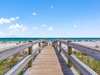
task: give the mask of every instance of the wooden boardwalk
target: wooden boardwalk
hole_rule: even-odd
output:
[[[27,53],[28,53],[26,57],[25,57],[20,61],[4,73],[3,75],[18,75],[22,69],[25,69],[24,73],[21,75],[79,75],[73,67],[74,65],[82,74],[83,75],[99,75],[76,57],[76,56],[73,55],[72,49],[78,50],[83,53],[95,59],[100,61],[100,50],[96,48],[86,46],[79,44],[74,43],[70,41],[57,40],[53,42],[48,42],[48,43],[44,41],[29,41],[23,44],[18,45],[10,48],[2,49],[2,51],[0,53],[0,62],[10,57],[15,55],[15,54],[19,53],[24,50],[28,48]],[[35,49],[31,48],[35,45],[37,45],[39,46]],[[36,56],[37,54],[37,56],[34,60],[33,62],[33,57]],[[41,46],[42,47],[44,47],[41,51],[40,53]],[[67,46],[67,49],[66,49],[63,47]],[[53,45],[52,46],[47,46],[48,45]],[[58,47],[60,51],[59,53],[58,48],[57,50]],[[68,67],[68,65],[71,66],[72,67]],[[54,46],[56,46],[54,47],[51,47]],[[25,68],[28,67],[30,68]],[[65,46],[63,46],[64,44]],[[57,48],[55,48],[55,47],[57,47]],[[67,63],[68,61],[68,64]]]
[[[33,63],[32,67],[28,68],[24,74],[25,75],[77,75],[76,71],[74,74],[72,71],[68,66],[67,64],[60,53],[59,53],[57,49],[55,49],[51,46],[46,46],[36,58]]]

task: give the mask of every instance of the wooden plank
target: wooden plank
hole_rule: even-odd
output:
[[[32,55],[29,55],[27,56],[17,64],[4,74],[5,75],[17,75],[23,68],[33,57],[38,50],[39,52],[40,47],[36,48],[34,51],[33,49]]]
[[[72,68],[74,67],[69,67],[68,63],[68,59],[66,59],[66,58],[63,54],[59,53],[59,51],[56,47],[55,50],[57,54],[61,67],[64,75],[79,75],[75,69]]]
[[[100,50],[92,47],[82,45],[73,43],[68,43],[68,47],[69,46],[77,50],[81,51],[81,52],[90,56],[98,60],[100,60]]]
[[[25,44],[15,46],[11,48],[5,49],[1,52],[0,53],[0,61],[1,61],[17,53],[31,46],[33,44],[29,43],[25,43]]]
[[[57,45],[58,41],[54,41],[53,43],[52,41],[52,46],[53,46]]]
[[[71,55],[72,53],[72,47],[68,46],[68,54]],[[68,57],[68,66],[71,67],[72,65],[72,63],[70,59]],[[67,41],[70,42],[72,41]]]
[[[68,53],[61,47],[59,48],[63,51],[61,52],[66,56],[64,57],[68,57],[76,67],[80,70],[83,75],[99,75],[90,68],[78,59],[73,55],[68,55]]]
[[[43,41],[42,40],[42,44],[45,46],[49,45],[48,44],[47,42]]]
[[[26,56],[22,61],[21,61],[16,65],[7,72],[3,75],[17,75],[23,68],[32,58],[31,55]]]
[[[31,55],[32,53],[32,46],[28,48],[28,55]],[[28,63],[28,67],[32,67],[32,58]],[[27,41],[31,43],[33,42],[31,41]]]
[[[90,56],[96,59],[96,60],[100,60],[100,49],[99,49],[92,47],[83,45],[70,42],[67,42],[61,41],[62,43],[71,47],[75,49],[80,51],[81,52]]]
[[[46,46],[36,58],[33,63],[33,66],[31,68],[27,69],[27,70],[24,75],[63,75],[63,73],[62,73],[60,64],[55,51],[54,51],[53,47],[49,46]]]
[[[63,58],[61,54],[60,55],[59,51],[55,49],[54,51],[54,48],[51,46],[46,46],[42,51],[36,58],[33,63],[33,66],[32,67],[27,69],[25,73],[22,75],[74,75],[74,74],[68,66],[68,63],[67,65]]]
[[[13,47],[5,49],[3,49],[0,53],[0,61],[1,61],[19,52],[26,49],[27,48],[32,46],[32,45],[37,43],[38,42],[33,42],[31,43],[27,43],[19,45],[17,45]]]

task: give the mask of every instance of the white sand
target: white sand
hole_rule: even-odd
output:
[[[87,42],[84,41],[80,42],[72,42],[75,43],[87,46],[91,47],[95,47],[97,44],[99,46],[98,50],[99,48],[100,50],[100,41],[91,42]],[[63,44],[62,43],[62,47],[65,49],[67,49],[67,46]],[[73,50],[75,50],[74,48]]]
[[[8,47],[15,46],[17,44],[15,43],[0,43],[0,49],[7,48]]]
[[[1,43],[0,41],[0,51],[1,51],[6,48],[12,47],[17,45],[17,43],[16,42],[8,43],[10,42],[5,43]],[[34,45],[33,46],[33,50],[38,47],[38,44]],[[27,50],[26,48],[25,50]],[[21,42],[21,44],[22,44],[22,43]]]
[[[83,42],[73,42],[75,43],[82,44],[83,45],[95,47],[97,44],[100,48],[100,41],[91,42],[87,42],[81,41]]]
[[[87,42],[81,41],[83,42],[73,42],[76,43],[88,46],[95,47],[97,45],[100,47],[100,41],[91,42]],[[13,43],[6,42],[8,43],[0,43],[0,51],[5,48],[13,46],[16,46],[17,45],[16,42],[11,42]],[[67,46],[63,44],[62,43],[62,47],[65,49],[67,49]],[[34,49],[38,47],[38,44],[37,44],[33,46],[33,50]],[[100,48],[99,48],[99,49],[100,49]]]

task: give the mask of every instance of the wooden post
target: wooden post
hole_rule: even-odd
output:
[[[28,54],[31,55],[32,53],[32,46],[28,48]],[[28,63],[28,67],[32,67],[32,58]],[[31,43],[33,42],[31,41],[27,41]]]
[[[38,44],[39,48],[41,46],[41,42],[39,42]],[[39,54],[41,51],[42,50],[39,50]]]
[[[71,55],[72,53],[72,49],[69,45],[68,47],[68,54]],[[71,67],[72,65],[72,63],[70,59],[68,57],[68,66]],[[70,42],[72,41],[68,41],[68,43]]]
[[[59,46],[61,47],[61,42],[59,42]],[[60,54],[61,53],[61,49],[59,49]]]

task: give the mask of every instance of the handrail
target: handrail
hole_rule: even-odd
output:
[[[98,60],[100,60],[100,49],[95,48],[83,45],[70,42],[66,42],[62,41],[60,42],[75,49],[81,51],[81,52],[90,56]]]
[[[31,68],[33,59],[39,52],[40,54],[41,49],[43,45],[44,44],[47,42],[43,43],[41,42],[43,41],[33,41],[35,42],[31,41],[27,41],[29,42],[23,44],[17,45],[16,46],[4,49],[2,49],[2,51],[0,53],[0,61],[2,61],[7,58],[21,51],[26,49],[27,47],[28,49],[28,55],[25,57],[14,66],[6,72],[5,71],[4,75],[16,75],[24,68],[27,63],[29,68],[30,66]],[[37,48],[33,50],[32,47],[33,45],[37,44],[38,44],[38,47]]]
[[[40,50],[40,47],[36,48],[35,50],[33,50],[32,54],[27,56],[23,59],[17,64],[7,72],[3,75],[17,75],[23,68],[33,57],[36,53],[36,52]]]
[[[66,56],[64,57],[68,57],[72,62],[72,64],[73,62],[75,66],[80,70],[83,75],[99,75],[95,72],[90,68],[86,65],[73,55],[69,55],[65,50],[66,49],[64,49],[61,47],[60,46],[61,52]]]
[[[57,41],[58,43],[57,39],[56,41],[52,42],[52,46],[53,46],[57,45]]]
[[[48,45],[48,43],[44,41],[41,42],[45,45]]]
[[[71,68],[72,64],[72,63],[76,66],[83,75],[99,75],[90,68],[78,59],[72,54],[72,48],[73,48],[82,52],[83,53],[88,55],[98,60],[100,60],[100,50],[92,47],[86,46],[79,44],[73,43],[70,41],[59,41],[59,51],[62,52],[65,56],[66,57],[68,58],[68,66],[70,66]],[[61,47],[63,45],[61,45],[62,43],[68,46],[68,52],[64,51],[66,50]]]
[[[29,42],[24,44],[14,46],[10,48],[4,49],[0,52],[0,61],[2,61],[7,58],[25,49],[34,45],[38,43],[38,41],[34,42],[31,42],[33,43]]]

